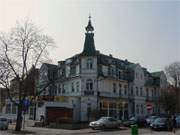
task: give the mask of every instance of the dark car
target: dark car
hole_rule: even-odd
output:
[[[172,130],[172,127],[171,120],[167,120],[169,119],[165,117],[158,117],[160,118],[156,118],[153,123],[150,124],[151,129],[156,130]]]
[[[9,122],[8,124],[8,119],[3,117],[0,117],[0,129],[3,130],[7,130],[8,128]]]
[[[152,123],[153,123],[156,118],[159,118],[159,116],[151,115],[153,116],[148,116],[150,117],[146,118],[146,123],[148,126]]]
[[[146,120],[144,116],[134,116],[136,117],[132,117],[128,120],[123,122],[123,125],[129,127],[132,125],[136,124],[140,127],[144,127],[146,124]]]

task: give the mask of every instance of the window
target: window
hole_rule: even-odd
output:
[[[137,86],[136,88],[136,96],[140,95],[139,94],[139,91]]]
[[[116,77],[116,71],[115,67],[110,67],[109,71],[110,69],[109,75],[112,77]]]
[[[77,74],[76,73],[76,66],[71,66],[70,70],[70,74],[73,75]]]
[[[93,88],[93,81],[90,79],[86,81],[86,89],[88,90],[92,90]]]
[[[121,79],[121,71],[118,71],[118,78]]]
[[[17,110],[16,112],[16,106],[14,105],[12,105],[12,114],[16,114]]]
[[[29,109],[29,119],[33,119],[34,113],[34,109],[35,108],[31,107]]]
[[[113,93],[116,93],[116,83],[113,83]]]
[[[49,95],[52,96],[57,95],[57,89],[56,85],[50,85],[49,88]]]
[[[58,88],[58,92],[60,95],[61,91],[61,85],[59,83]]]
[[[79,92],[79,82],[76,82],[76,91]]]
[[[11,112],[11,104],[6,104],[6,114],[10,114]]]
[[[127,85],[124,85],[124,95],[127,95]]]
[[[119,96],[123,95],[122,94],[121,91],[121,87],[122,87],[120,83],[119,85]]]
[[[131,96],[133,96],[133,87],[131,87]]]
[[[74,92],[74,82],[73,84],[72,82],[71,87],[72,92]]]
[[[143,75],[141,73],[141,81],[143,79]]]
[[[143,108],[143,104],[141,104],[141,113],[142,115],[144,111]]]
[[[138,76],[138,73],[137,72],[135,74],[137,80]]]
[[[65,87],[63,83],[62,88],[62,93],[65,93]]]
[[[146,92],[146,96],[149,97],[149,89],[147,87]]]
[[[90,57],[87,61],[87,69],[93,69],[93,61]]]
[[[136,108],[136,113],[139,114],[139,105],[137,103]]]
[[[140,96],[143,96],[143,90],[141,86],[140,91]]]

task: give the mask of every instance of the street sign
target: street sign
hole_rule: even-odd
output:
[[[150,110],[149,111],[153,109],[152,104],[150,103],[148,103],[146,107],[148,109],[146,110]]]

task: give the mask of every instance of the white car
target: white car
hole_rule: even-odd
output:
[[[119,120],[114,119],[116,118],[110,117],[101,117],[99,120],[95,121],[89,123],[89,127],[91,127],[93,129],[98,129],[113,128],[119,128],[119,126],[123,123]]]
[[[3,117],[0,117],[0,130],[7,130],[8,128],[9,122],[8,124],[8,119]]]

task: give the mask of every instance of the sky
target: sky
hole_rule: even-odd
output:
[[[180,0],[106,0],[0,0],[0,31],[6,31],[15,26],[17,21],[21,21],[28,18],[35,24],[41,28],[43,32],[52,37],[55,40],[56,48],[49,49],[50,57],[56,65],[58,61],[63,60],[76,54],[81,52],[83,48],[85,36],[85,27],[87,26],[89,13],[92,16],[92,24],[95,29],[95,43],[96,49],[103,53],[108,55],[111,54],[115,57],[124,60],[126,59],[131,62],[138,63],[142,66],[147,68],[150,71],[164,70],[164,67],[175,61],[180,61]]]

